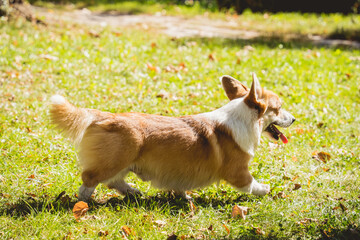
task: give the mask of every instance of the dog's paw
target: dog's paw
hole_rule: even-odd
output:
[[[256,184],[254,184],[252,190],[252,194],[260,196],[263,196],[269,193],[270,191],[270,185],[266,184],[261,184],[256,182]]]
[[[126,194],[137,195],[142,195],[141,191],[138,190],[138,189],[131,187],[128,189],[127,188]]]

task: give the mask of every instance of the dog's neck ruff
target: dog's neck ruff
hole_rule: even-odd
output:
[[[210,120],[215,121],[220,124],[225,125],[231,132],[235,141],[242,150],[247,153],[252,157],[254,157],[255,152],[260,140],[261,131],[257,117],[257,113],[245,104],[242,97],[231,101],[224,106],[214,111],[200,114]]]

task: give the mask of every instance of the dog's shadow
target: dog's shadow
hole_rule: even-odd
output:
[[[124,197],[112,197],[105,201],[97,201],[92,199],[88,203],[90,212],[105,206],[106,207],[111,207],[115,209],[120,209],[129,208],[138,209],[140,208],[149,211],[160,209],[169,208],[171,214],[177,214],[180,212],[192,212],[194,207],[211,207],[215,209],[219,209],[229,204],[233,205],[239,202],[254,201],[253,197],[243,194],[235,198],[211,197],[198,196],[190,200],[177,196],[175,196],[170,193],[159,193],[153,196],[135,195],[127,195]],[[8,203],[3,205],[0,209],[0,214],[9,215],[13,217],[22,217],[31,214],[37,214],[43,212],[48,212],[53,213],[72,210],[77,201],[77,200],[69,197],[63,192],[53,198],[47,196],[34,198],[34,197],[21,198],[14,203]]]

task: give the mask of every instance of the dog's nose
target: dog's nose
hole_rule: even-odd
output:
[[[294,120],[296,120],[293,116],[291,124],[294,122],[296,121]]]

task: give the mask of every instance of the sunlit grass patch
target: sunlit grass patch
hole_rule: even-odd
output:
[[[43,27],[19,21],[1,25],[0,54],[0,136],[1,155],[0,170],[0,237],[5,238],[95,238],[103,236],[107,238],[121,238],[127,226],[134,235],[130,234],[127,238],[162,239],[174,234],[179,237],[228,238],[276,238],[289,239],[351,236],[351,229],[359,229],[359,203],[360,199],[359,156],[360,125],[358,110],[360,103],[359,90],[359,49],[315,48],[308,44],[258,41],[238,41],[219,39],[171,39],[165,36],[146,32],[98,27],[99,36],[94,38],[88,27],[69,25]],[[48,102],[51,95],[59,93],[78,106],[113,112],[126,112],[130,111],[177,116],[210,111],[225,104],[227,100],[218,80],[220,76],[226,74],[234,76],[249,86],[252,72],[256,72],[263,86],[278,93],[284,101],[284,106],[298,119],[293,126],[283,131],[290,141],[287,145],[270,142],[264,138],[250,167],[252,173],[261,182],[271,184],[272,193],[262,198],[240,193],[224,182],[191,192],[196,209],[192,211],[188,202],[162,193],[132,175],[127,179],[145,194],[139,198],[125,198],[103,186],[98,187],[85,219],[77,223],[71,211],[76,201],[77,190],[81,183],[75,148],[49,123]],[[231,219],[231,209],[235,204],[251,208],[245,219]],[[325,162],[315,157],[321,151],[331,156]],[[64,195],[56,199],[64,191]]]

